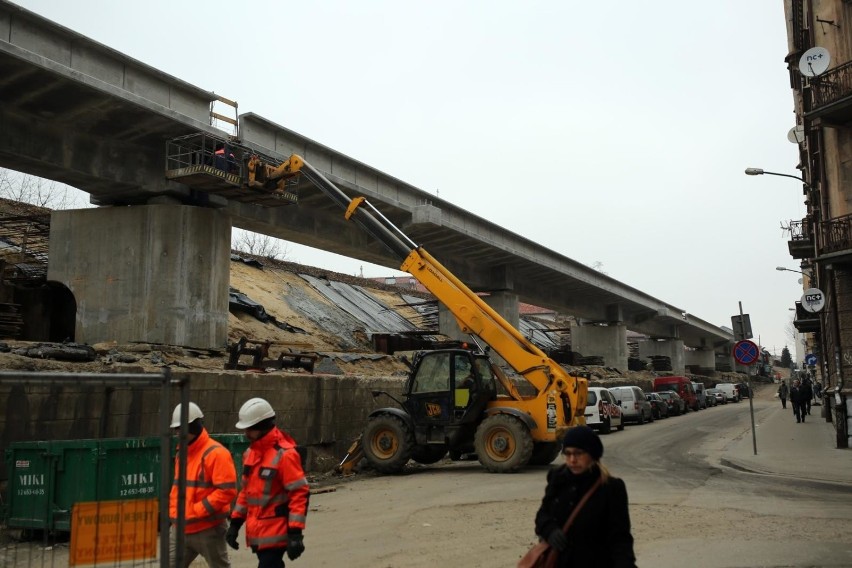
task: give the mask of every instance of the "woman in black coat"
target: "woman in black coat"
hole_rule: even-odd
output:
[[[600,460],[603,453],[603,445],[595,432],[585,425],[569,429],[563,441],[564,464],[549,471],[544,497],[535,519],[535,532],[542,540],[546,540],[559,555],[556,565],[560,567],[605,568],[635,568],[635,562],[626,488],[622,480],[611,476]],[[563,526],[576,505],[599,478],[602,483],[581,509],[567,533],[563,533]]]

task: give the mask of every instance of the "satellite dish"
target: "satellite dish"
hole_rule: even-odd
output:
[[[827,70],[831,62],[831,56],[827,49],[820,47],[813,47],[805,52],[801,57],[799,61],[799,69],[802,75],[809,77],[817,77]]]
[[[790,129],[788,133],[787,138],[790,142],[798,144],[804,141],[805,138],[803,126],[799,125]]]

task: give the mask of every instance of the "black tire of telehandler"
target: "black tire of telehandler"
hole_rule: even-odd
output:
[[[480,462],[488,471],[495,473],[513,473],[518,471],[523,467],[528,464],[533,451],[533,441],[529,430],[519,419],[507,414],[496,414],[483,420],[476,430],[474,441],[477,455]]]
[[[413,433],[405,422],[399,417],[389,414],[382,414],[369,419],[362,440],[364,455],[368,462],[376,471],[386,474],[399,473],[411,457],[415,442]],[[382,444],[390,446],[382,448]]]
[[[560,442],[534,442],[532,455],[528,463],[531,465],[549,465],[555,460],[562,450]]]
[[[423,465],[428,465],[436,463],[442,459],[447,454],[447,447],[444,445],[417,445],[412,449],[411,459]]]

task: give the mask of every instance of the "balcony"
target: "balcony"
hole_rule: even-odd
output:
[[[793,258],[798,259],[812,258],[814,253],[814,244],[813,233],[811,229],[811,224],[809,219],[805,218],[800,221],[791,221],[789,227],[791,234],[791,238],[788,244],[790,254]]]
[[[852,262],[852,215],[847,215],[822,222],[822,244],[818,258],[825,260],[832,259],[837,262]]]
[[[828,71],[820,76],[810,79],[811,109],[805,116],[810,119],[819,118],[831,122],[842,124],[852,121],[852,60]]]
[[[795,317],[793,323],[794,326],[799,333],[811,333],[820,331],[820,320],[818,314],[806,311],[802,306],[801,302],[795,302]]]

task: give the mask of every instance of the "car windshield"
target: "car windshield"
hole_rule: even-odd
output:
[[[664,384],[658,386],[659,391],[670,391],[674,392],[677,391],[677,384]]]

